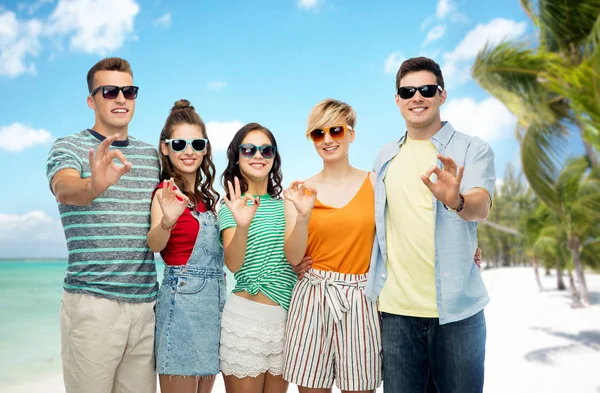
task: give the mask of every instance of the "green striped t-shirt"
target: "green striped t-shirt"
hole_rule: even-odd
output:
[[[132,137],[125,141],[115,141],[110,148],[120,150],[132,164],[132,169],[88,206],[58,205],[68,249],[68,265],[63,287],[68,292],[83,293],[115,300],[131,302],[148,302],[155,299],[158,287],[153,252],[147,247],[146,236],[150,227],[150,210],[152,193],[159,180],[159,165],[157,152],[153,146]],[[57,172],[68,168],[77,170],[83,179],[91,176],[87,153],[93,147],[95,151],[104,137],[90,130],[85,131],[56,140],[49,153],[46,165],[47,178],[50,183]],[[114,160],[119,166],[121,161]]]
[[[259,291],[288,311],[292,291],[298,279],[286,259],[283,248],[285,231],[284,202],[280,199],[275,199],[267,194],[260,196],[260,203],[249,229],[245,258],[242,266],[234,275],[237,284],[232,292],[240,292],[245,291],[255,296]],[[219,211],[219,228],[221,232],[226,229],[236,227],[236,223],[229,208],[223,203]]]

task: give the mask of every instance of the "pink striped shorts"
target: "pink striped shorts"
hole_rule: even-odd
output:
[[[364,294],[367,274],[357,275],[311,269],[295,287],[293,292],[287,320],[286,331],[284,379],[291,383],[309,388],[331,388],[335,379],[339,389],[353,391],[377,389],[382,380],[382,352],[380,319],[376,303],[371,302]]]

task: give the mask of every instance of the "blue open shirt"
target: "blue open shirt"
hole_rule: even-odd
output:
[[[432,195],[435,231],[434,267],[436,287],[436,300],[440,325],[465,319],[481,311],[490,300],[479,270],[473,259],[477,246],[477,223],[464,220],[455,212],[448,210]],[[459,168],[462,164],[465,168],[460,188],[462,194],[473,188],[484,188],[492,198],[495,181],[494,155],[490,145],[476,137],[472,137],[454,130],[448,122],[442,122],[443,126],[430,140],[436,147],[438,154],[452,158]],[[390,161],[397,155],[406,138],[406,134],[402,138],[385,146],[378,154],[373,170],[376,174],[375,195],[375,210],[376,234],[372,251],[366,294],[372,301],[376,301],[386,281],[387,275],[386,220],[386,190],[384,181]],[[443,164],[438,160],[437,165],[441,168]]]

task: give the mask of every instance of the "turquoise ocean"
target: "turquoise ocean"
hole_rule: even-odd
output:
[[[67,265],[66,260],[1,260],[0,265],[0,386],[38,380],[61,373],[59,311],[63,291],[62,285]],[[227,273],[228,294],[234,288],[233,274]],[[157,260],[158,281],[162,280],[163,262]]]

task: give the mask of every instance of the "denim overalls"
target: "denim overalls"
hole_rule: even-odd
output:
[[[185,266],[165,266],[164,278],[159,290],[156,312],[155,353],[157,374],[185,376],[201,376],[219,373],[219,338],[222,312],[226,298],[226,287],[223,266],[223,250],[219,242],[218,220],[212,212],[203,213],[191,212],[199,222],[199,230],[191,256]]]

